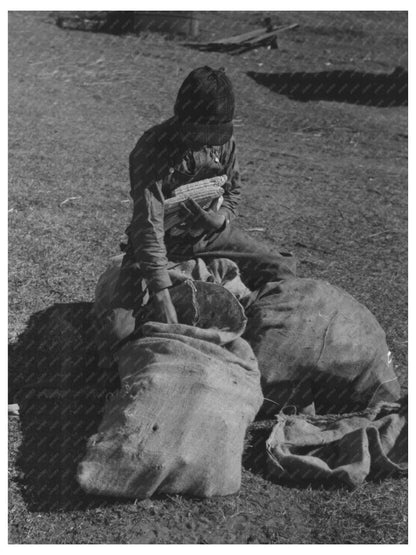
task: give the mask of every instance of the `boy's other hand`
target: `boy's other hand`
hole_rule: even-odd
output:
[[[169,289],[166,288],[154,294],[155,298],[158,309],[162,318],[164,322],[169,323],[178,323],[178,319],[177,317],[176,310],[171,299]]]
[[[199,227],[206,231],[218,230],[225,224],[225,215],[209,210],[205,210],[198,205],[193,199],[189,198],[186,202],[181,203],[182,213],[186,219],[190,220],[195,227]]]

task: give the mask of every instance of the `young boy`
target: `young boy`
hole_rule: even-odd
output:
[[[130,155],[131,195],[134,201],[133,218],[127,230],[128,242],[118,284],[117,306],[138,309],[141,303],[143,278],[158,305],[164,322],[177,323],[177,315],[169,294],[171,283],[167,269],[168,260],[215,256],[233,258],[241,268],[243,278],[249,287],[264,282],[294,276],[295,264],[290,254],[271,254],[268,246],[255,241],[232,224],[240,198],[240,177],[233,134],[234,96],[232,84],[222,69],[218,70],[205,66],[192,71],[181,86],[175,104],[173,117],[145,132]],[[164,203],[178,186],[225,174],[227,178],[221,208],[204,210],[194,201],[190,199],[182,204],[183,227],[180,235],[164,229]]]

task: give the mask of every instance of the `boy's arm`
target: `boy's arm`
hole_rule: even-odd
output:
[[[224,200],[219,212],[225,216],[227,222],[232,221],[237,215],[237,210],[240,200],[241,186],[239,166],[237,158],[236,144],[233,136],[225,149],[223,162],[222,163],[227,174],[228,180],[225,186],[226,191],[223,196]]]
[[[142,146],[140,140],[129,159],[130,172],[131,194],[134,203],[132,220],[129,229],[129,234],[133,249],[135,259],[140,265],[141,270],[151,292],[156,293],[172,285],[167,269],[167,258],[164,240],[164,200],[161,181],[157,179],[156,171],[152,166],[155,159],[155,151],[146,144]]]

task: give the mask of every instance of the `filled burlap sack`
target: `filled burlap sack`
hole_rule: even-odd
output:
[[[121,390],[106,403],[103,419],[97,433],[90,438],[86,454],[78,470],[78,480],[82,488],[89,493],[140,499],[157,494],[181,494],[200,497],[233,494],[239,490],[241,478],[241,460],[246,429],[253,420],[262,403],[259,372],[256,360],[248,343],[235,334],[233,340],[227,335],[225,345],[221,330],[205,329],[188,325],[148,322],[140,329],[140,338],[127,342],[118,353],[118,367],[121,380]]]
[[[368,309],[343,290],[320,280],[299,278],[268,284],[257,293],[257,297],[246,311],[248,322],[245,334],[257,357],[262,378],[263,393],[266,399],[262,412],[273,414],[292,405],[293,410],[313,411],[313,404],[318,413],[340,413],[360,410],[379,401],[396,401],[400,396],[400,386],[395,374],[384,331]]]

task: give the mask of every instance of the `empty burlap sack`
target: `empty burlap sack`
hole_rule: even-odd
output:
[[[200,497],[233,494],[240,488],[243,442],[247,426],[252,422],[262,402],[259,373],[256,360],[248,343],[236,335],[234,340],[224,346],[221,331],[193,327],[186,325],[149,322],[143,325],[141,331],[142,337],[125,344],[118,353],[118,364],[122,389],[107,402],[103,419],[97,434],[90,438],[85,458],[79,467],[78,480],[83,489],[90,493],[141,499],[157,494],[183,494]]]
[[[262,413],[274,414],[291,404],[297,410],[309,410],[314,404],[318,413],[342,413],[362,409],[381,400],[394,401],[400,397],[400,387],[394,371],[384,332],[369,310],[344,291],[320,280],[298,278],[277,283],[270,283],[261,289],[256,299],[246,311],[248,322],[245,335],[258,359],[264,396],[270,401],[265,401]]]
[[[271,434],[266,443],[268,457],[267,474],[269,478],[286,479],[298,484],[345,484],[350,487],[356,487],[363,483],[367,478],[380,479],[395,475],[399,476],[407,473],[408,450],[407,399],[399,403],[389,403],[381,402],[371,409],[347,415],[308,416],[304,415],[291,416],[279,415]]]

